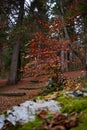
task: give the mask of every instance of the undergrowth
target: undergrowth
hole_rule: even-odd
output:
[[[80,126],[70,129],[73,130],[87,130],[87,97],[74,98],[63,93],[65,92],[62,91],[58,91],[59,95],[56,99],[56,101],[60,102],[61,107],[61,111],[62,113],[66,113],[70,114],[70,113],[74,112],[78,113],[79,125]],[[44,122],[43,120],[36,116],[34,121],[32,122],[27,123],[22,126],[12,126],[12,125],[7,129],[5,130],[44,130],[42,129],[42,125]],[[79,83],[80,82],[83,87],[84,85],[84,89],[87,84],[87,77],[82,77],[78,79],[77,78],[77,83]],[[44,98],[43,94],[42,96],[35,97],[33,100],[41,99],[45,99]],[[48,115],[48,116],[51,120],[52,116],[52,115]],[[56,92],[51,92],[51,94],[53,94]]]
[[[65,112],[70,113],[76,111],[76,112],[80,112],[86,109],[87,109],[87,98],[83,98],[85,97],[81,98],[77,99],[79,98],[73,98],[69,96],[65,95],[66,96],[61,96],[57,98],[57,102],[58,100],[61,104],[62,108],[62,112],[63,112],[67,113]]]
[[[22,126],[19,130],[43,130],[41,126],[42,126],[43,120],[42,120],[36,116],[34,121],[32,122],[30,122]]]
[[[42,126],[43,120],[42,120],[38,117],[36,116],[34,121],[30,122],[27,123],[22,126],[17,126],[19,125],[13,126],[12,125],[7,129],[5,130],[43,130],[41,126]]]
[[[62,109],[61,111],[64,113],[68,113],[68,114],[73,112],[77,112],[78,113],[79,125],[80,126],[70,129],[73,130],[87,130],[87,98],[83,97],[79,98],[81,99],[71,97],[66,95],[63,95],[59,97],[57,99],[55,99],[61,103]]]

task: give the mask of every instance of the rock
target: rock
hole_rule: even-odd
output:
[[[16,125],[16,117],[11,114],[10,113],[6,119],[6,120],[10,122],[14,125]]]
[[[76,97],[79,97],[83,96],[83,92],[79,90],[75,91],[73,91],[73,95]]]
[[[87,92],[84,92],[83,95],[85,97],[87,97]]]
[[[4,115],[0,115],[0,129],[4,126],[5,116]]]
[[[12,110],[8,110],[7,112],[6,119],[3,114],[3,117],[1,114],[0,119],[0,128],[2,128],[4,124],[4,120],[6,120],[10,122],[14,125],[16,125],[16,123],[22,124],[21,125],[30,121],[33,121],[35,118],[35,114],[36,114],[41,110],[50,110],[56,112],[60,112],[60,108],[61,109],[58,102],[57,102],[53,100],[46,101],[44,100],[36,100],[36,102],[32,101],[26,101],[26,102],[19,104],[21,105],[15,106],[14,106]]]
[[[73,97],[82,97],[83,96],[83,92],[80,90],[76,90],[78,91],[66,91],[65,94],[66,94]]]
[[[44,109],[47,109],[51,111],[60,112],[61,107],[60,107],[59,103],[53,100],[46,101],[42,100],[38,100],[35,106],[37,112]]]
[[[75,95],[73,95],[73,91],[66,91],[64,92],[67,96],[68,95],[72,97],[75,97]]]

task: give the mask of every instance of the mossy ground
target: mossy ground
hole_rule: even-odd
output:
[[[77,112],[78,113],[79,125],[80,126],[70,129],[73,130],[87,130],[87,97],[74,98],[63,93],[63,91],[61,91],[60,90],[59,95],[56,99],[56,101],[60,102],[61,107],[62,107],[61,111],[63,112],[61,113],[67,113],[69,114],[73,112]],[[18,125],[14,127],[15,126],[11,126],[7,129],[5,130],[43,130],[41,126],[42,126],[43,122],[43,120],[42,120],[36,116],[35,120],[32,122],[27,123],[22,126],[18,126]],[[85,78],[81,77],[84,79],[80,79],[82,85],[85,86],[87,85],[87,77],[83,77]],[[39,96],[34,98],[35,100],[38,99],[44,99],[44,96]],[[54,92],[50,93],[53,94],[54,94]]]
[[[78,113],[79,125],[80,126],[70,129],[73,130],[87,130],[87,98],[83,97],[79,98],[73,98],[69,96],[65,95],[63,95],[59,97],[58,96],[57,101],[59,101],[61,103],[62,109],[61,111],[64,113],[68,113],[77,112]]]
[[[59,101],[62,107],[61,111],[64,113],[68,113],[68,114],[73,112],[77,112],[78,113],[79,125],[80,126],[70,129],[73,130],[87,130],[87,98],[82,97],[78,99],[79,98],[74,98],[63,94],[63,93],[60,92],[60,96],[55,99],[58,101]],[[27,123],[22,126],[17,126],[15,127],[11,126],[6,130],[43,130],[42,127],[42,125],[44,121],[39,118],[36,116],[35,121]],[[44,98],[43,96],[42,99]]]
[[[79,98],[75,98],[65,95],[59,97],[55,100],[59,101],[62,107],[62,112],[65,113],[78,112],[85,111],[83,110],[87,109],[87,98],[83,97]]]
[[[42,127],[43,120],[42,120],[36,116],[35,121],[31,122],[28,123],[24,125],[19,129],[17,130],[43,130]]]
[[[7,129],[5,130],[43,130],[42,127],[42,125],[44,121],[40,119],[40,118],[36,116],[34,121],[27,123],[22,126],[16,125],[18,126],[12,126],[12,125]]]

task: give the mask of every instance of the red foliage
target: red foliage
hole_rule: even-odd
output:
[[[37,32],[36,33],[35,37],[30,41],[28,45],[29,45],[29,53],[27,57],[29,58],[29,63],[27,63],[25,67],[26,71],[25,72],[30,74],[31,72],[33,75],[38,74],[44,73],[45,74],[49,72],[49,68],[53,68],[51,67],[54,66],[55,62],[57,63],[56,67],[61,66],[61,64],[66,67],[68,63],[72,63],[76,62],[72,59],[73,60],[67,60],[67,58],[64,58],[64,61],[62,61],[61,51],[64,51],[64,53],[69,52],[67,53],[71,52],[71,50],[69,45],[69,41],[70,40],[62,38],[64,37],[63,31],[64,33],[64,26],[68,25],[68,22],[62,23],[64,22],[60,22],[62,21],[62,17],[60,16],[59,15],[57,19],[57,16],[52,22],[50,26],[48,23],[44,23],[44,22],[40,20],[39,19],[38,24],[41,26],[50,30],[46,33],[45,31],[45,33]],[[73,3],[72,2],[70,10],[71,9],[76,8],[77,5]],[[73,42],[73,39],[76,37],[71,36]],[[72,21],[72,17],[71,19],[70,17],[69,22]],[[74,48],[76,48],[75,45]]]
[[[59,41],[56,39],[49,37],[47,36],[49,35],[45,35],[40,33],[36,33],[35,37],[34,39],[30,41],[29,48],[29,56],[30,62],[26,64],[25,69],[26,67],[26,73],[30,73],[29,74],[31,73],[32,75],[39,74],[45,74],[49,73],[50,68],[54,65],[55,61],[57,63],[56,66],[57,67],[61,65],[61,60],[60,56],[59,56],[56,54],[62,50],[69,50],[68,44],[68,40],[59,40]]]

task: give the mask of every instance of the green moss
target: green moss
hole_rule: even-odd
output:
[[[42,95],[38,96],[37,95],[36,100],[43,100],[44,98],[44,96]]]
[[[86,120],[85,118],[83,122],[78,125],[80,126],[70,129],[73,130],[87,130],[87,117]]]
[[[82,97],[82,98],[79,99],[70,97],[65,95],[59,97],[58,96],[57,101],[61,102],[62,110],[62,112],[67,113],[75,112],[79,112],[78,116],[79,122],[79,126],[71,129],[72,130],[87,130],[87,98]]]
[[[39,118],[37,117],[36,116],[35,121],[24,124],[20,129],[17,130],[42,130],[41,126],[43,122],[44,121]]]
[[[87,98],[85,97],[79,98],[81,99],[70,97],[72,96],[65,95],[62,91],[60,92],[59,93],[59,98],[58,96],[56,100],[59,101],[62,107],[62,112],[64,113],[66,113],[77,112],[82,114],[78,114],[79,122],[79,126],[75,128],[70,129],[73,130],[87,130]],[[16,126],[12,126],[12,125],[7,129],[5,130],[43,130],[42,127],[41,127],[44,122],[44,121],[40,119],[40,118],[36,116],[35,120],[32,122],[27,123],[22,126],[18,126],[18,125]],[[50,113],[47,115],[49,117],[47,118],[51,120],[53,117]],[[35,98],[36,99],[44,99],[44,96],[37,96],[39,97]],[[53,94],[54,94],[54,92],[50,93]],[[4,114],[6,114],[5,112]]]
[[[79,112],[83,111],[87,109],[87,99],[86,98],[82,98],[78,99],[79,98],[74,98],[67,96],[62,96],[58,98],[57,97],[57,101],[61,102],[62,110],[62,112],[66,113],[70,113],[76,111],[74,112]]]
[[[15,126],[11,125],[5,130],[43,130],[41,127],[41,126],[44,121],[40,119],[40,118],[36,116],[34,121],[30,122],[27,123],[22,126],[21,125],[17,125]]]
[[[53,115],[49,113],[47,116],[48,119],[52,120],[53,119]]]

